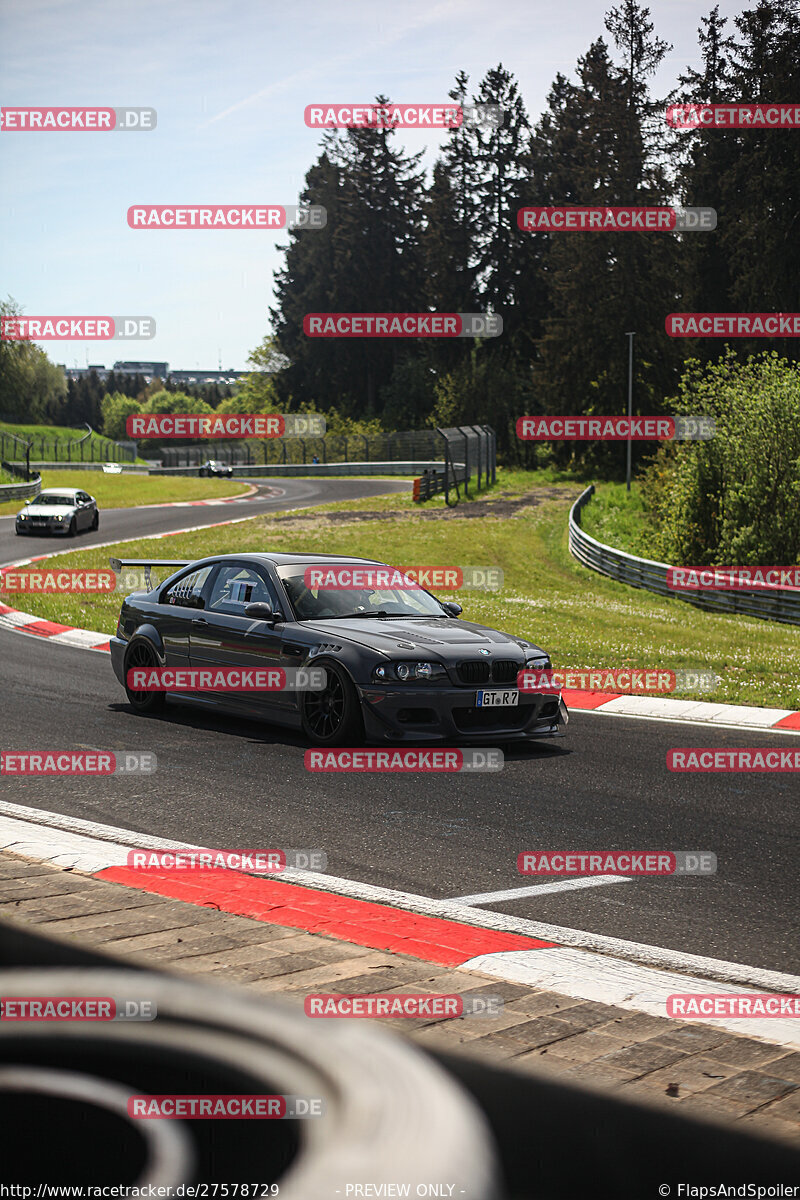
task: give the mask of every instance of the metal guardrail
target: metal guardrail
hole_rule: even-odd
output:
[[[590,485],[573,504],[569,516],[569,549],[573,556],[585,566],[613,579],[671,598],[685,601],[708,611],[741,614],[776,622],[800,625],[800,594],[786,589],[763,591],[722,591],[710,589],[699,589],[691,592],[670,588],[667,583],[667,574],[670,564],[640,558],[601,543],[584,532],[580,526],[580,514],[595,491],[594,485]]]
[[[26,471],[9,462],[3,461],[1,465],[8,473],[24,478],[24,482],[0,486],[0,502],[29,499],[35,496],[40,492],[42,484],[41,476],[38,474],[30,481]]]
[[[413,476],[423,470],[443,470],[443,463],[434,461],[371,461],[367,462],[351,461],[347,462],[292,464],[270,464],[263,466],[234,465],[230,467],[232,478],[250,479],[265,477],[295,477],[380,476],[386,475]],[[182,467],[151,467],[147,474],[155,476],[180,476],[197,477],[201,470],[196,466]]]

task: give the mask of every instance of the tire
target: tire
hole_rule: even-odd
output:
[[[303,731],[313,745],[323,746],[357,745],[364,741],[364,727],[360,704],[355,687],[346,671],[337,664],[326,662],[317,664],[324,667],[327,673],[327,686],[323,692],[304,692],[300,700]]]
[[[126,695],[131,706],[137,713],[145,715],[152,715],[161,711],[165,704],[165,694],[161,692],[136,692],[131,690],[126,682],[129,669],[140,667],[150,667],[155,668],[161,665],[151,644],[142,638],[131,642],[124,657],[124,671]]]
[[[99,513],[96,511],[94,515],[93,521],[90,527],[90,531],[96,531],[99,527]]]
[[[70,523],[68,531],[68,536],[73,537],[77,536],[77,522],[75,517],[73,517]]]

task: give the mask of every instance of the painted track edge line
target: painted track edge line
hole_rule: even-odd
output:
[[[464,906],[451,902],[309,871],[287,870],[281,876],[283,881],[320,892],[328,892],[442,919],[462,925],[513,934],[592,953],[607,960],[620,959],[651,967],[664,968],[690,975],[697,974],[722,982],[756,986],[775,992],[800,993],[800,976],[663,948]],[[96,846],[95,861],[110,862],[108,840],[114,827],[43,811],[51,829],[62,829],[67,846],[76,837]],[[164,839],[159,842],[151,836],[120,828],[114,849],[156,844],[166,848],[201,848]],[[0,812],[7,815],[6,830],[24,825],[40,828],[45,823],[29,817],[31,809],[0,801]],[[3,820],[0,814],[0,848],[48,861],[53,858],[20,849],[15,852],[2,836]],[[102,830],[104,838],[98,836],[94,829]]]

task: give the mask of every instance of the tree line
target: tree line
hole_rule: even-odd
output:
[[[664,119],[668,103],[789,101],[800,93],[800,23],[796,0],[761,0],[729,23],[714,6],[698,27],[700,69],[686,69],[668,95],[653,95],[653,78],[671,47],[657,35],[648,9],[635,0],[626,0],[605,14],[604,30],[579,59],[572,77],[557,73],[540,118],[532,121],[514,75],[502,63],[487,72],[474,91],[466,74],[459,72],[448,95],[455,103],[499,104],[506,117],[498,129],[465,124],[450,131],[428,179],[417,154],[405,153],[391,129],[329,130],[305,179],[302,202],[326,207],[328,219],[324,230],[290,232],[271,310],[276,348],[288,362],[274,378],[282,410],[302,405],[380,420],[387,429],[491,421],[505,461],[534,462],[540,452],[516,442],[514,420],[525,413],[616,413],[624,411],[627,393],[627,331],[635,331],[635,411],[661,413],[690,356],[707,362],[725,351],[720,340],[668,338],[663,323],[669,311],[800,311],[800,157],[792,131],[732,129],[673,130]],[[517,229],[517,210],[525,206],[584,205],[683,205],[716,208],[718,229],[710,233],[529,233]],[[305,336],[302,317],[311,312],[425,312],[499,312],[505,332],[497,339],[324,339]],[[585,466],[611,470],[620,456],[607,446],[577,448]],[[797,359],[796,341],[770,338],[770,348]],[[741,357],[764,349],[764,342],[740,340],[734,350]],[[574,446],[548,451],[560,462],[576,457]]]

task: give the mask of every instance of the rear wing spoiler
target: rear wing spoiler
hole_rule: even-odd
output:
[[[151,568],[156,567],[172,568],[162,577],[167,578],[175,569],[191,565],[193,560],[145,559],[122,559],[111,557],[109,561],[111,567],[118,576],[124,570],[137,571],[139,579],[144,578],[145,585],[150,592],[159,582],[153,583],[151,577]]]

